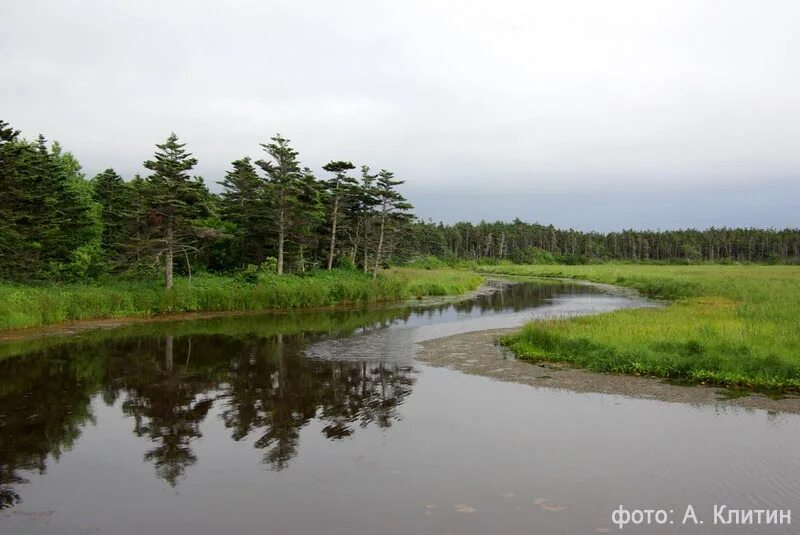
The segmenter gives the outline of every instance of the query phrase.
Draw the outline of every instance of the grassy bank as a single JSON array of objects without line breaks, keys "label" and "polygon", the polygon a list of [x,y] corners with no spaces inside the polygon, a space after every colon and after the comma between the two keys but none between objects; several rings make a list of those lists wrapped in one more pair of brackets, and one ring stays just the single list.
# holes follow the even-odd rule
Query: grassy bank
[{"label": "grassy bank", "polygon": [[672,300],[672,305],[659,309],[623,310],[599,316],[531,323],[502,342],[524,359],[568,362],[595,371],[656,376],[692,382],[775,391],[800,391],[800,267],[784,266],[668,266],[594,265],[590,266],[507,266],[482,268],[486,271],[508,274],[575,278],[630,287],[649,295]]},{"label": "grassy bank", "polygon": [[233,277],[209,276],[176,279],[174,288],[167,293],[158,281],[125,282],[116,281],[94,284],[75,284],[34,286],[10,284],[0,284],[0,330],[49,325],[67,321],[108,318],[152,316],[172,313],[210,311],[287,309],[371,303],[426,296],[459,294],[478,288],[484,278],[473,273],[445,270],[392,269],[386,271],[376,279],[356,271],[318,272],[304,276],[290,275],[260,275],[255,282],[246,282]]}]

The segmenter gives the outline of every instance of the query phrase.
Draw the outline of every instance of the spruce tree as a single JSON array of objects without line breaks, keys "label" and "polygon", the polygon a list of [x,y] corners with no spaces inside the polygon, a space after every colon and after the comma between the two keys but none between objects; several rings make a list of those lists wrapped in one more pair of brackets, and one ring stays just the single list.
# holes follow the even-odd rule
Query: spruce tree
[{"label": "spruce tree", "polygon": [[293,218],[296,214],[300,203],[299,197],[302,192],[302,173],[298,159],[298,153],[289,146],[289,141],[278,134],[271,139],[271,143],[261,145],[265,152],[270,156],[271,160],[259,160],[255,163],[267,174],[267,192],[272,205],[272,218],[277,229],[277,250],[278,258],[277,271],[281,275],[284,271],[285,241]]},{"label": "spruce tree", "polygon": [[127,247],[135,229],[133,198],[133,187],[124,181],[122,177],[110,168],[95,176],[92,180],[92,194],[94,199],[100,206],[103,229],[102,234],[102,249],[105,262],[111,266],[120,262]]},{"label": "spruce tree", "polygon": [[43,135],[32,143],[19,138],[19,132],[9,127],[7,123],[0,121],[0,253],[0,277],[16,280],[35,278],[78,278],[87,275],[91,261],[92,240],[96,238],[97,225],[93,218],[94,206],[77,160],[68,152],[63,152],[57,143],[49,150]]},{"label": "spruce tree", "polygon": [[355,227],[355,232],[350,234],[350,239],[352,246],[351,257],[354,264],[358,263],[358,255],[360,249],[362,269],[365,274],[369,271],[369,256],[371,229],[371,223],[375,216],[375,209],[378,203],[376,196],[375,185],[377,175],[370,172],[369,166],[363,165],[361,169],[361,179],[352,189],[351,199],[346,208],[345,219],[351,221],[350,225]]},{"label": "spruce tree", "polygon": [[221,216],[235,227],[236,246],[238,254],[238,262],[240,266],[247,264],[259,264],[265,259],[265,237],[268,231],[268,208],[265,188],[266,183],[257,173],[248,156],[232,162],[232,170],[227,172],[224,180],[218,183],[225,188],[221,195]]},{"label": "spruce tree", "polygon": [[291,237],[297,246],[297,259],[296,264],[299,271],[304,272],[307,261],[307,252],[313,250],[316,242],[317,235],[315,231],[324,223],[325,215],[323,200],[323,192],[324,184],[317,180],[309,168],[303,168],[297,198],[298,204],[293,220]]},{"label": "spruce tree", "polygon": [[200,177],[191,177],[189,173],[197,163],[196,159],[185,150],[185,144],[179,142],[178,138],[173,132],[164,143],[156,145],[157,149],[152,160],[144,161],[144,167],[153,172],[146,180],[147,210],[145,215],[150,233],[147,245],[157,260],[164,259],[166,289],[172,288],[175,256],[182,253],[188,258],[189,252],[195,252],[196,248],[192,245],[196,238],[196,228],[193,221],[207,214],[208,210],[206,203],[208,193]]},{"label": "spruce tree", "polygon": [[21,237],[17,225],[24,191],[18,168],[21,147],[17,140],[20,133],[4,121],[0,120],[0,276],[6,276],[13,271],[13,260],[18,251],[18,247]]},{"label": "spruce tree", "polygon": [[327,266],[328,271],[332,269],[333,261],[335,253],[335,248],[340,199],[349,192],[356,183],[354,178],[347,176],[348,171],[355,169],[355,167],[351,162],[345,161],[332,161],[322,167],[324,170],[334,174],[334,177],[327,181],[326,185],[329,193],[331,205],[331,219],[330,242]]},{"label": "spruce tree", "polygon": [[381,170],[377,178],[375,186],[375,194],[380,210],[379,215],[380,227],[378,244],[376,249],[375,262],[373,273],[373,278],[377,277],[378,271],[381,265],[381,257],[388,223],[405,220],[411,217],[410,211],[413,207],[406,200],[396,189],[397,186],[403,184],[404,181],[394,179],[394,174],[386,170]]}]

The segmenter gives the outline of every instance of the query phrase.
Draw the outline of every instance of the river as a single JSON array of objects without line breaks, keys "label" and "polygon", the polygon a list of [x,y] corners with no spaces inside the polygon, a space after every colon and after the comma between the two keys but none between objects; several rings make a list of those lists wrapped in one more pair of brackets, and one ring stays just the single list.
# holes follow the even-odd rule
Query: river
[{"label": "river", "polygon": [[[0,367],[0,534],[222,534],[545,534],[618,532],[611,515],[617,507],[672,510],[673,524],[658,527],[626,526],[624,533],[793,533],[791,526],[713,526],[714,505],[740,509],[791,509],[800,494],[800,417],[793,413],[741,407],[705,394],[683,400],[659,394],[645,388],[607,390],[605,376],[556,370],[514,361],[492,346],[486,333],[517,326],[533,318],[560,317],[652,305],[635,296],[580,283],[526,283],[500,286],[464,301],[342,311],[246,315],[144,324],[8,343]],[[704,525],[680,523],[689,504]],[[652,380],[625,378],[626,384],[654,384]],[[512,382],[530,369],[530,380]]]}]

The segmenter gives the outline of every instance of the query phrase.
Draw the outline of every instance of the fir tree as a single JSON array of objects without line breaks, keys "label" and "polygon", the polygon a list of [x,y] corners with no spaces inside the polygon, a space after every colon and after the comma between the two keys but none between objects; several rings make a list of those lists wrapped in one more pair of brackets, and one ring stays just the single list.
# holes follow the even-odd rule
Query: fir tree
[{"label": "fir tree", "polygon": [[369,166],[363,165],[361,169],[361,179],[351,190],[350,201],[346,207],[345,218],[350,222],[350,226],[354,228],[354,232],[349,233],[350,241],[352,246],[351,257],[354,264],[358,264],[360,251],[361,255],[361,266],[365,274],[369,271],[369,257],[371,230],[371,223],[375,216],[375,212],[378,202],[375,189],[375,182],[377,175],[370,172]]},{"label": "fir tree", "polygon": [[324,185],[317,180],[309,168],[303,168],[297,197],[298,207],[293,222],[291,236],[297,247],[297,270],[304,272],[307,261],[306,253],[314,248],[316,237],[315,230],[323,224],[325,216],[324,206],[322,196]]},{"label": "fir tree", "polygon": [[48,149],[46,140],[41,136],[33,143],[20,139],[18,131],[12,129],[4,122],[0,121],[0,218],[0,275],[9,279],[22,280],[32,278],[77,278],[86,276],[91,259],[89,251],[96,236],[97,225],[93,215],[94,206],[77,160],[69,153],[63,152],[57,143]]},{"label": "fir tree", "polygon": [[176,254],[182,253],[188,258],[189,253],[197,250],[191,245],[196,238],[196,228],[193,221],[207,214],[208,210],[206,203],[208,193],[201,178],[189,176],[189,172],[197,164],[197,160],[185,150],[185,144],[179,142],[178,138],[173,132],[163,144],[158,144],[153,160],[144,161],[144,167],[153,172],[147,179],[147,221],[153,237],[146,242],[158,261],[163,255],[165,271],[165,288],[170,289],[173,285],[173,268]]},{"label": "fir tree", "polygon": [[248,156],[232,162],[232,170],[227,172],[224,180],[220,182],[224,189],[221,195],[221,216],[234,225],[235,229],[235,234],[240,266],[247,264],[260,264],[265,258],[264,247],[266,235],[268,231],[268,210],[265,186],[265,182],[257,173]]},{"label": "fir tree", "polygon": [[0,274],[7,276],[12,269],[13,260],[22,237],[17,228],[17,223],[22,200],[24,196],[23,185],[18,168],[21,150],[24,146],[17,141],[20,132],[11,128],[9,124],[4,121],[0,120]]},{"label": "fir tree", "polygon": [[286,237],[291,224],[292,219],[296,214],[300,201],[299,196],[302,192],[302,174],[298,160],[298,153],[289,146],[289,141],[278,134],[271,139],[271,143],[261,145],[265,152],[270,156],[271,160],[259,160],[255,163],[267,174],[267,191],[272,204],[272,218],[277,228],[277,274],[282,274],[284,270],[284,258]]},{"label": "fir tree", "polygon": [[135,228],[133,198],[133,187],[125,182],[113,169],[109,168],[95,176],[92,181],[92,194],[95,201],[100,205],[101,213],[100,218],[103,226],[102,237],[102,245],[103,255],[106,263],[112,265],[120,261],[133,235]]},{"label": "fir tree", "polygon": [[378,244],[376,249],[375,262],[375,266],[373,272],[373,277],[377,277],[378,270],[381,265],[384,241],[388,223],[405,220],[411,217],[409,211],[413,208],[400,193],[395,189],[405,181],[394,179],[394,174],[386,170],[381,170],[377,178],[375,186],[375,194],[380,210],[379,215],[380,227]]},{"label": "fir tree", "polygon": [[335,248],[340,199],[349,192],[356,183],[354,178],[347,176],[348,171],[355,169],[355,167],[351,162],[341,161],[332,161],[322,167],[324,170],[334,174],[333,178],[329,180],[326,184],[331,200],[331,219],[330,242],[328,258],[327,269],[331,271],[335,252]]}]

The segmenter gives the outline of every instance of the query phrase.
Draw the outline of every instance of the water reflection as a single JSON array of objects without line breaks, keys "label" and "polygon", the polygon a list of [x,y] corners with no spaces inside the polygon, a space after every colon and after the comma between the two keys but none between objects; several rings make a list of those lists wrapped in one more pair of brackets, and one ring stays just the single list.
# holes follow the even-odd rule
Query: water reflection
[{"label": "water reflection", "polygon": [[64,359],[53,361],[43,355],[37,358],[25,359],[11,359],[0,363],[0,444],[0,507],[7,507],[19,502],[19,496],[11,486],[28,482],[19,471],[45,472],[48,458],[58,460],[63,452],[70,449],[80,435],[82,427],[93,421],[90,409],[91,396],[97,391],[94,378],[90,377],[94,368],[78,360]]},{"label": "water reflection", "polygon": [[222,417],[234,441],[256,436],[255,447],[264,450],[264,462],[276,470],[284,469],[297,452],[299,430],[315,417],[324,423],[324,436],[335,440],[352,435],[359,428],[373,424],[385,429],[398,417],[397,407],[411,391],[415,376],[412,368],[384,363],[319,361],[301,356],[307,337],[303,335],[256,337],[245,340],[216,336],[165,337],[108,341],[100,346],[66,347],[0,362],[0,507],[8,507],[20,501],[13,487],[26,482],[20,471],[46,472],[48,457],[56,460],[75,443],[85,425],[94,421],[91,413],[92,397],[98,394],[109,407],[121,398],[122,413],[133,420],[132,432],[150,443],[143,460],[154,465],[157,475],[174,487],[189,467],[198,462],[191,443],[202,435],[201,426],[215,402],[222,405]]},{"label": "water reflection", "polygon": [[341,440],[368,426],[387,428],[400,417],[398,408],[411,392],[417,375],[398,343],[362,356],[354,343],[348,347],[358,358],[347,358],[348,345],[334,358],[308,358],[310,345],[388,331],[393,326],[433,325],[459,317],[521,310],[539,305],[559,295],[593,291],[569,286],[528,284],[508,287],[499,292],[463,302],[438,305],[422,309],[400,308],[378,310],[218,318],[209,320],[144,325],[65,338],[34,340],[25,352],[0,360],[0,510],[17,504],[26,472],[44,474],[49,460],[57,460],[78,441],[84,426],[94,423],[93,402],[120,407],[123,415],[132,421],[131,432],[148,443],[144,461],[152,464],[157,475],[174,487],[198,460],[192,442],[201,437],[208,416],[218,412],[233,441],[249,440],[263,452],[263,462],[273,470],[283,470],[297,454],[300,430],[312,420],[320,421],[323,435],[329,440]]}]

